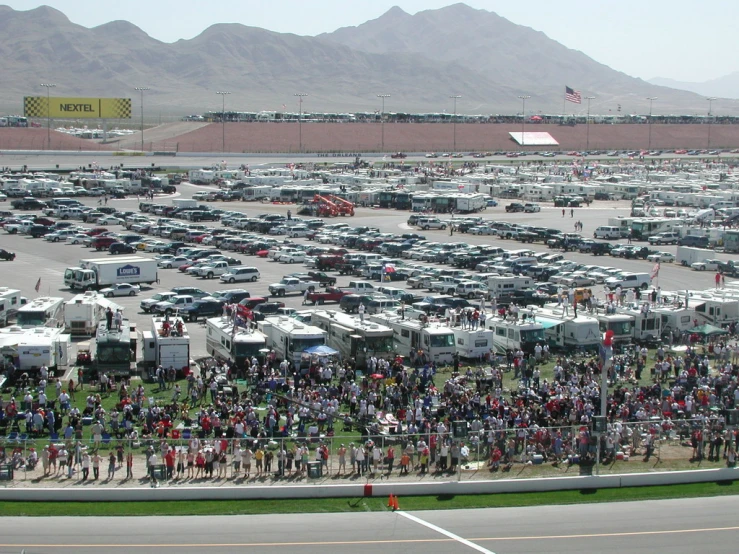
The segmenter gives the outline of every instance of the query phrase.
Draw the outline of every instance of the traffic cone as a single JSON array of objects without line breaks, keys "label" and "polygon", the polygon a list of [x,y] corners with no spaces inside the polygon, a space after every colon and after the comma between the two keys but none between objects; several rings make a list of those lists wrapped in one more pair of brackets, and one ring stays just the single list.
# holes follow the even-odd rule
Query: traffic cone
[{"label": "traffic cone", "polygon": [[394,497],[393,495],[393,511],[395,511],[399,510],[399,507],[398,498],[396,494]]},{"label": "traffic cone", "polygon": [[388,503],[387,507],[390,507],[392,510],[394,507],[394,499],[392,494],[390,494],[388,499]]}]

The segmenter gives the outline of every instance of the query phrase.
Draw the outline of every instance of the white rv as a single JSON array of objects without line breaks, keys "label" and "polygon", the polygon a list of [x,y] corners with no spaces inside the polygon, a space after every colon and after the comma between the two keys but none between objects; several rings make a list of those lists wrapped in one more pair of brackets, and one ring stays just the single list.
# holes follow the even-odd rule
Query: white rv
[{"label": "white rv", "polygon": [[542,324],[545,329],[545,335],[550,345],[561,348],[593,349],[598,347],[602,340],[598,320],[593,317],[580,314],[575,318],[572,308],[569,315],[563,317],[561,308],[545,306],[534,311],[535,321]]},{"label": "white rv", "polygon": [[71,337],[60,328],[52,328],[40,327],[28,329],[23,329],[17,325],[0,330],[0,352],[5,356],[12,357],[17,368],[22,371],[35,371],[40,369],[42,365],[51,369],[70,363],[71,347]]},{"label": "white rv", "polygon": [[266,337],[262,332],[238,325],[234,328],[234,319],[227,317],[218,317],[206,319],[206,346],[207,352],[214,356],[233,361],[237,367],[244,367],[245,363],[253,357],[259,357],[263,354],[259,352],[266,347],[267,342]]},{"label": "white rv", "polygon": [[326,333],[319,327],[304,324],[297,320],[289,317],[279,316],[281,317],[268,317],[258,323],[259,330],[267,337],[267,347],[274,350],[278,359],[286,359],[297,369],[310,363],[310,360],[303,357],[304,351],[312,347],[326,345]]},{"label": "white rv", "polygon": [[546,341],[545,332],[545,327],[539,322],[537,322],[530,318],[515,320],[509,318],[491,317],[486,320],[486,327],[493,332],[493,344],[496,353],[503,354],[508,350],[521,350],[527,353],[533,353],[536,345],[539,344],[543,345]]},{"label": "white rv", "polygon": [[452,329],[454,334],[456,352],[460,357],[473,360],[482,359],[494,349],[493,334],[492,330],[484,328],[479,328],[475,330],[461,329],[456,327]]},{"label": "white rv", "polygon": [[390,327],[393,331],[395,351],[402,356],[410,357],[412,351],[421,351],[431,360],[437,363],[451,363],[456,350],[454,333],[452,329],[439,323],[427,324],[415,319],[403,319],[395,315],[384,313],[369,316],[371,321]]},{"label": "white rv", "polygon": [[358,316],[354,316],[338,311],[314,310],[310,319],[312,324],[324,330],[327,334],[327,342],[329,346],[339,351],[343,357],[353,357],[361,368],[365,366],[369,357],[386,358],[393,354],[393,330],[387,326],[367,319],[363,323]]},{"label": "white rv", "polygon": [[75,335],[84,335],[89,336],[94,334],[100,321],[105,320],[105,314],[108,307],[114,312],[122,307],[112,302],[99,293],[93,291],[89,291],[82,294],[79,294],[64,303],[64,323],[65,331]]},{"label": "white rv", "polygon": [[59,297],[39,297],[29,302],[25,305],[18,309],[16,321],[18,326],[23,328],[44,327],[56,327],[63,322],[63,317],[64,299]]}]

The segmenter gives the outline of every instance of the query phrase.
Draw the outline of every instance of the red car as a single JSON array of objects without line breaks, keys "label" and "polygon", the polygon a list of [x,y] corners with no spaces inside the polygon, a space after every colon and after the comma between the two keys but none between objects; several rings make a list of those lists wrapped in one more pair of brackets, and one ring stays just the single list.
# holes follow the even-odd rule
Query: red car
[{"label": "red car", "polygon": [[91,246],[98,251],[105,249],[106,251],[110,246],[110,245],[119,241],[114,237],[98,236],[92,241]]},{"label": "red car", "polygon": [[342,297],[350,293],[346,292],[334,287],[330,287],[322,292],[310,292],[307,296],[307,300],[315,304],[321,305],[327,302],[339,302]]},{"label": "red car", "polygon": [[105,227],[98,227],[91,229],[85,233],[89,236],[97,236],[102,234],[108,231]]},{"label": "red car", "polygon": [[207,233],[202,233],[204,234],[196,236],[193,238],[193,242],[196,243],[200,244],[206,237],[211,236],[211,235]]},{"label": "red car", "polygon": [[261,258],[265,258],[268,256],[269,250],[265,250],[267,249],[263,250],[260,250],[256,252],[256,256]]}]

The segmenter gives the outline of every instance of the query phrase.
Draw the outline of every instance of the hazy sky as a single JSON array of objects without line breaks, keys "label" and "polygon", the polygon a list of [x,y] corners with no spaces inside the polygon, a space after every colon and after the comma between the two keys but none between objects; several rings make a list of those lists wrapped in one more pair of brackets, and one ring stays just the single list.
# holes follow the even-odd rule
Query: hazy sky
[{"label": "hazy sky", "polygon": [[[581,51],[598,61],[630,75],[643,78],[666,77],[684,81],[704,81],[722,76],[739,69],[739,62],[734,61],[732,53],[739,50],[739,35],[734,28],[739,17],[739,3],[734,0],[704,0],[698,3],[681,0],[622,0],[615,2],[600,0],[570,0],[562,3],[549,0],[466,0],[470,6],[495,12],[515,23],[532,27],[567,46]],[[13,9],[26,10],[45,4],[64,12],[72,22],[89,27],[119,19],[131,21],[154,38],[167,42],[194,37],[212,24],[236,22],[280,32],[314,35],[361,23],[378,17],[396,4],[409,13],[454,4],[449,0],[213,0],[208,2],[201,0],[48,0],[44,2],[29,0],[7,1]]]}]

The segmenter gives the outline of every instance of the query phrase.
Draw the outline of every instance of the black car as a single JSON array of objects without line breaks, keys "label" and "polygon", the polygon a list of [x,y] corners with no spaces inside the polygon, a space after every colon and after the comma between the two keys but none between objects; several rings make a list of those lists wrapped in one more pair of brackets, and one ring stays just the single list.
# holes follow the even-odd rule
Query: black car
[{"label": "black car", "polygon": [[269,301],[267,302],[261,303],[256,306],[252,309],[252,313],[254,321],[262,321],[267,317],[272,316],[277,314],[279,309],[284,307],[284,303],[280,302],[275,302]]},{"label": "black car", "polygon": [[347,313],[357,313],[360,304],[369,302],[373,297],[370,295],[351,294],[343,296],[340,300],[339,305],[342,310]]},{"label": "black car", "polygon": [[113,242],[109,247],[109,253],[114,255],[121,254],[128,254],[137,252],[136,248],[131,245],[124,242]]},{"label": "black car", "polygon": [[522,212],[524,212],[525,208],[523,204],[517,202],[513,202],[505,207],[505,211],[509,213]]},{"label": "black car", "polygon": [[199,317],[209,317],[222,315],[224,302],[222,300],[214,299],[201,299],[193,301],[194,302],[179,309],[179,314],[187,321],[197,321]]},{"label": "black car", "polygon": [[49,227],[44,225],[34,225],[29,229],[27,234],[33,238],[38,238],[50,233],[51,231]]},{"label": "black car", "polygon": [[16,258],[16,254],[8,251],[4,249],[0,249],[0,259],[3,260],[8,261],[12,261]]}]

